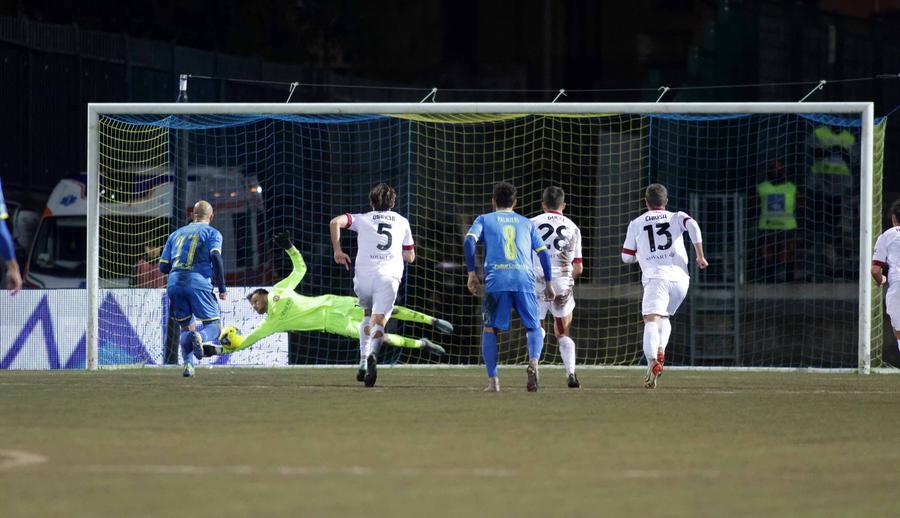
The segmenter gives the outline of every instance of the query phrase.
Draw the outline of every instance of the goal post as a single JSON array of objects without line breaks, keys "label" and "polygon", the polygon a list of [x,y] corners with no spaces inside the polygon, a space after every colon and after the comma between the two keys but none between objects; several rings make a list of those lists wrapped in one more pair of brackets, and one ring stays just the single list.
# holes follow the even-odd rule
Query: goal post
[{"label": "goal post", "polygon": [[[177,201],[209,196],[222,222],[233,298],[222,311],[245,333],[261,321],[239,305],[247,289],[270,285],[285,273],[285,259],[266,242],[277,228],[293,228],[310,269],[300,293],[352,295],[352,281],[331,265],[324,218],[345,212],[362,211],[370,184],[383,179],[399,188],[398,210],[410,219],[415,239],[424,243],[421,260],[411,266],[398,303],[454,321],[459,330],[443,363],[478,364],[477,304],[460,291],[462,221],[488,205],[493,181],[510,178],[519,190],[523,215],[536,215],[543,187],[558,182],[571,194],[573,218],[591,244],[585,258],[588,279],[576,286],[579,362],[594,365],[634,365],[640,361],[638,276],[616,262],[627,221],[639,214],[642,187],[655,180],[670,186],[676,210],[691,211],[713,240],[736,231],[736,237],[722,237],[724,265],[702,282],[695,274],[689,297],[675,322],[676,365],[701,365],[871,370],[874,350],[880,362],[881,301],[869,278],[872,248],[880,226],[883,121],[875,123],[873,103],[320,103],[316,104],[94,103],[88,105],[87,222],[87,368],[166,360],[166,307],[161,285],[137,282],[136,263],[150,263],[162,236],[179,225]],[[846,203],[858,203],[858,215],[844,214],[835,245],[824,232],[794,237],[804,283],[785,277],[773,233],[757,228],[751,203],[764,168],[773,159],[785,160],[817,206],[802,208],[811,229],[815,210],[846,211]],[[272,338],[257,355],[230,364],[268,365],[271,357],[290,364],[355,364],[355,340],[317,335]],[[818,347],[816,325],[833,313],[841,326],[857,325],[855,334],[842,327],[839,341],[855,335],[856,343]],[[505,363],[522,362],[522,337],[512,332],[500,354]],[[829,170],[814,178],[809,165],[820,160],[846,160],[848,172]],[[400,350],[389,360],[404,363],[435,362],[435,358]],[[399,333],[428,334],[420,324],[400,322]],[[722,208],[733,202],[748,211],[729,220]],[[555,344],[549,331],[546,352],[554,362]],[[833,150],[816,148],[818,137],[832,141]],[[794,321],[808,315],[807,330]],[[856,280],[855,296],[843,288]],[[847,222],[860,218],[854,231]]]}]

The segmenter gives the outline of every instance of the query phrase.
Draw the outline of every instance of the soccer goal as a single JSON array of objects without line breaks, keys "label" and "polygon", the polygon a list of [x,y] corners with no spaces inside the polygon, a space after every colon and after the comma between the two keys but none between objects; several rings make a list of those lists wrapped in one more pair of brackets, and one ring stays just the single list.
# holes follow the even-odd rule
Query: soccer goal
[{"label": "soccer goal", "polygon": [[[223,321],[247,334],[262,321],[243,297],[253,288],[270,286],[289,273],[291,262],[270,240],[275,231],[289,230],[309,269],[297,290],[303,295],[353,295],[352,274],[333,262],[327,224],[334,215],[367,211],[369,188],[384,181],[398,189],[397,210],[411,220],[418,258],[407,269],[396,304],[453,323],[452,335],[416,322],[394,320],[387,331],[410,337],[428,337],[448,351],[441,359],[414,349],[387,348],[386,362],[467,365],[480,363],[481,301],[467,292],[462,239],[475,216],[490,210],[492,184],[505,179],[518,189],[517,211],[531,218],[541,212],[541,192],[551,184],[565,189],[566,213],[583,231],[584,274],[576,283],[573,331],[579,365],[636,366],[641,360],[640,276],[636,266],[622,264],[619,256],[628,222],[643,211],[643,191],[650,182],[668,186],[671,210],[688,211],[702,227],[710,268],[693,274],[688,298],[674,319],[669,364],[747,368],[817,368],[866,372],[880,364],[883,338],[881,294],[869,279],[872,245],[880,229],[884,121],[874,120],[872,103],[785,103],[487,104],[472,103],[360,104],[90,104],[88,110],[88,264],[87,367],[179,362],[162,278],[152,272],[166,235],[189,221],[192,204],[203,198],[214,206],[213,226],[222,231],[229,299],[221,304]],[[319,332],[275,334],[252,348],[214,361],[234,365],[354,365],[359,361],[357,340]],[[516,321],[499,339],[501,364],[525,363],[525,334]],[[558,349],[548,320],[544,362],[559,362]],[[344,248],[353,258],[355,242],[347,236]]]}]

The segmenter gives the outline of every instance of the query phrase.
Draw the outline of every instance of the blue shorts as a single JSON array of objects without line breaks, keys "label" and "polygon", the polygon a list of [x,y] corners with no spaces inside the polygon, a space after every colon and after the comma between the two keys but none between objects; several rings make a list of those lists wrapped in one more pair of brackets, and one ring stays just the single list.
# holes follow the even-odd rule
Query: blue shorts
[{"label": "blue shorts", "polygon": [[482,303],[484,326],[504,331],[508,330],[511,312],[514,306],[525,329],[535,329],[540,327],[538,317],[539,309],[535,292],[502,291],[504,292],[485,292]]},{"label": "blue shorts", "polygon": [[192,321],[192,317],[195,317],[204,323],[220,319],[218,302],[211,288],[201,287],[194,287],[189,284],[178,284],[169,285],[167,292],[170,302],[170,315],[181,325],[189,325]]}]

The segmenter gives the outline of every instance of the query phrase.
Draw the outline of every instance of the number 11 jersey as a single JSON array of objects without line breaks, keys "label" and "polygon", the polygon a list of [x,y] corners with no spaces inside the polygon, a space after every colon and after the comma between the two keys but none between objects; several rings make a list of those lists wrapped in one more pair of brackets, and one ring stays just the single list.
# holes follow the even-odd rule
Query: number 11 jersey
[{"label": "number 11 jersey", "polygon": [[641,267],[644,284],[649,279],[661,279],[671,281],[680,281],[689,280],[688,266],[688,258],[683,239],[683,235],[686,230],[685,223],[692,218],[684,212],[675,213],[665,210],[654,210],[646,212],[632,221],[629,225],[622,253],[636,256]]},{"label": "number 11 jersey", "polygon": [[358,248],[355,265],[355,277],[360,278],[364,276],[385,276],[399,279],[403,276],[404,264],[401,250],[413,250],[414,244],[409,222],[406,218],[392,211],[372,211],[364,214],[346,214],[349,220],[348,228],[357,233],[357,240]]}]

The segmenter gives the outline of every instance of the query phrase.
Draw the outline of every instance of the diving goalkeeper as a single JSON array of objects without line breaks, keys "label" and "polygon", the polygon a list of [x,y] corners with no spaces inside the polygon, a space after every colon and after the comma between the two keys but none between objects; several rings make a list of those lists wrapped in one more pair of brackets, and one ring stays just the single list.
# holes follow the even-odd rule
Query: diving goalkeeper
[{"label": "diving goalkeeper", "polygon": [[[241,336],[233,326],[225,327],[220,336],[221,347],[207,343],[194,347],[194,355],[199,358],[231,353],[248,348],[258,341],[275,333],[293,331],[321,331],[360,340],[360,366],[357,378],[362,382],[365,375],[365,362],[368,355],[368,336],[360,333],[360,326],[364,316],[364,310],[358,306],[356,298],[329,294],[313,297],[301,295],[293,291],[307,273],[307,267],[298,249],[294,247],[287,232],[283,232],[275,235],[275,244],[284,249],[292,261],[293,269],[290,275],[273,286],[272,293],[262,287],[248,294],[247,299],[256,312],[266,316],[265,320],[247,336]],[[393,318],[432,325],[441,332],[452,333],[453,327],[449,322],[402,307],[394,307]],[[445,349],[425,338],[413,339],[394,334],[385,334],[385,343],[393,346],[422,349],[443,355]]]}]

